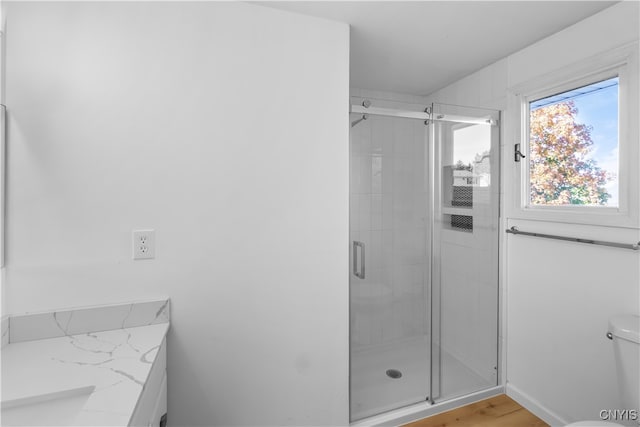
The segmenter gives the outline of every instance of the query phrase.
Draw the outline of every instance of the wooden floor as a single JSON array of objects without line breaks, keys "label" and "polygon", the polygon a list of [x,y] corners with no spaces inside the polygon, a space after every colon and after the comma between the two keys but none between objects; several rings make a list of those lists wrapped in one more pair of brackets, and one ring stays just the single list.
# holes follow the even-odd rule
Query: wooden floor
[{"label": "wooden floor", "polygon": [[549,425],[525,409],[516,402],[504,394],[484,400],[436,415],[405,425],[404,427],[521,427],[548,427]]}]

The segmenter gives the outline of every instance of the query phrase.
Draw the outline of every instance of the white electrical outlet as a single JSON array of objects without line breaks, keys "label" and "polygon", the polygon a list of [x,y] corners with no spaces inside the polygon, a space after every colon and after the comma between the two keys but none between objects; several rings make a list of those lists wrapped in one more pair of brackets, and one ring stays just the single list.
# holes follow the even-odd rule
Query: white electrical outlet
[{"label": "white electrical outlet", "polygon": [[155,258],[155,231],[151,229],[146,230],[133,230],[132,234],[133,252],[133,260],[146,259],[151,259]]}]

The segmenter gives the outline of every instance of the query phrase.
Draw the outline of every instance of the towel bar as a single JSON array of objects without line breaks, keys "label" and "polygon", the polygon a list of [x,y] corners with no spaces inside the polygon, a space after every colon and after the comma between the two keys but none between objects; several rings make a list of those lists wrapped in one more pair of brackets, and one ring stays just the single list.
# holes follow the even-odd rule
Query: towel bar
[{"label": "towel bar", "polygon": [[508,233],[518,235],[524,235],[529,236],[546,238],[567,241],[592,244],[597,245],[614,247],[635,250],[640,250],[640,242],[633,244],[628,244],[613,242],[585,239],[567,237],[547,234],[520,231],[517,227],[513,226],[505,231]]}]

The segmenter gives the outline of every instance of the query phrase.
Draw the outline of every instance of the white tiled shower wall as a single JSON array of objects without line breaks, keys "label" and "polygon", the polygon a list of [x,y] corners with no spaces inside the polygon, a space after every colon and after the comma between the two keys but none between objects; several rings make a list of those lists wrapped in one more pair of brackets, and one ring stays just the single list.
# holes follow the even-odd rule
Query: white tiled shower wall
[{"label": "white tiled shower wall", "polygon": [[[426,161],[426,126],[420,121],[407,119],[371,116],[352,128],[350,147],[350,241],[362,241],[365,246],[365,279],[357,278],[351,270],[351,339],[355,350],[427,333],[425,279],[429,277],[426,247],[427,238]],[[359,103],[368,98],[373,106],[420,111],[426,107],[418,99],[395,94],[372,92],[352,89],[352,103]],[[362,115],[350,114],[351,121],[359,119]],[[353,257],[349,264],[353,268]]]}]

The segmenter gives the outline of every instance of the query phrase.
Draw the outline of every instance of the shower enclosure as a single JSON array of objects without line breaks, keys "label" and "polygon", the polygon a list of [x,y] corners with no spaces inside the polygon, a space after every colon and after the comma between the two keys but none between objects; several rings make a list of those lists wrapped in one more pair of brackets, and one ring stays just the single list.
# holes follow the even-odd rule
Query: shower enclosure
[{"label": "shower enclosure", "polygon": [[497,385],[498,343],[498,186],[499,116],[497,111],[436,104],[427,107],[353,97],[352,101],[350,157],[350,347],[350,420],[355,421],[419,402],[434,404]]}]

